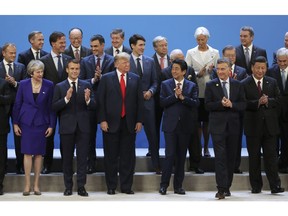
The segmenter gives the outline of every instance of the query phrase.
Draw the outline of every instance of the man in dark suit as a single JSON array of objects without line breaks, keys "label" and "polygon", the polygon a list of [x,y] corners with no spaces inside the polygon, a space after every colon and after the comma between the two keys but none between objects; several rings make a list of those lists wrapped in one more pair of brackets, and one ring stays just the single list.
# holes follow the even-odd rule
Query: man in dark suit
[{"label": "man in dark suit", "polygon": [[229,59],[224,58],[222,59],[218,59],[216,68],[218,77],[210,81],[206,84],[205,95],[205,107],[209,112],[209,131],[211,135],[215,154],[215,164],[216,182],[218,191],[215,196],[217,199],[223,199],[227,196],[231,196],[230,189],[233,178],[234,167],[238,145],[239,136],[241,136],[240,129],[241,122],[240,113],[245,110],[246,104],[245,99],[244,90],[240,82],[232,78],[228,78],[231,71],[231,64]]},{"label": "man in dark suit", "polygon": [[67,49],[65,49],[64,53],[74,59],[76,59],[81,62],[82,59],[87,56],[92,54],[91,50],[88,48],[82,45],[83,33],[82,29],[76,27],[69,30],[69,36],[70,44]]},{"label": "man in dark suit", "polygon": [[265,75],[267,68],[267,62],[266,58],[262,56],[258,56],[252,64],[252,75],[243,80],[244,89],[247,102],[247,105],[244,116],[244,133],[246,137],[247,148],[249,156],[249,176],[250,184],[252,188],[251,193],[261,193],[263,183],[261,173],[261,147],[263,150],[263,157],[265,165],[265,171],[272,194],[284,192],[284,188],[281,188],[281,182],[278,173],[276,146],[276,141],[280,131],[278,118],[279,106],[279,100],[280,92],[276,80]]},{"label": "man in dark suit", "polygon": [[0,62],[3,60],[2,47],[0,47]]},{"label": "man in dark suit", "polygon": [[[44,74],[43,78],[47,79],[53,82],[55,85],[60,82],[67,79],[67,74],[65,68],[69,60],[72,59],[70,56],[63,54],[66,46],[66,38],[64,33],[55,31],[49,37],[49,42],[52,48],[51,52],[40,59],[45,65]],[[49,174],[51,171],[53,161],[54,139],[55,133],[55,129],[52,135],[47,138],[46,153],[44,157],[43,168],[41,172],[43,174]],[[60,153],[61,151],[61,142],[60,144]]]},{"label": "man in dark suit", "polygon": [[0,128],[0,195],[3,195],[3,183],[5,176],[7,161],[7,138],[9,131],[10,133],[9,114],[10,105],[12,102],[12,97],[9,85],[3,78],[0,78],[0,123],[1,121]]},{"label": "man in dark suit", "polygon": [[140,76],[144,101],[144,130],[149,144],[149,148],[151,151],[151,155],[152,165],[154,170],[157,174],[161,174],[161,170],[159,156],[159,146],[156,129],[155,114],[155,105],[154,94],[156,93],[158,85],[157,80],[155,64],[154,60],[152,58],[143,55],[145,48],[145,39],[142,35],[134,34],[129,39],[129,43],[132,50],[130,61],[131,71],[139,75]]},{"label": "man in dark suit", "polygon": [[172,66],[172,72],[173,78],[163,81],[161,85],[160,96],[160,103],[164,110],[162,128],[164,135],[166,145],[165,150],[165,157],[159,192],[162,196],[166,194],[173,168],[175,162],[173,187],[176,194],[184,195],[185,191],[182,186],[185,174],[185,169],[184,169],[186,158],[187,149],[191,139],[191,135],[197,125],[197,108],[199,105],[198,92],[196,84],[184,78],[184,76],[187,70],[187,63],[183,60],[178,59],[173,61]]},{"label": "man in dark suit", "polygon": [[105,48],[105,53],[109,55],[114,56],[119,53],[124,52],[131,54],[131,52],[132,52],[130,48],[123,45],[123,43],[125,39],[125,33],[122,29],[118,28],[115,29],[114,28],[110,34],[111,42],[112,46],[106,49]]},{"label": "man in dark suit", "polygon": [[[259,56],[264,56],[267,60],[267,55],[266,50],[256,46],[253,44],[254,36],[254,31],[252,27],[248,26],[242,26],[240,30],[240,39],[241,45],[237,46],[236,49],[236,60],[235,64],[246,69],[248,75],[252,75],[251,66],[253,61]],[[268,60],[267,62],[267,68],[268,66]]]},{"label": "man in dark suit", "polygon": [[[201,152],[202,150],[202,146],[200,140],[199,142],[198,130],[197,128],[193,128],[196,130],[191,133],[191,139],[188,146],[189,156],[189,161],[190,163],[189,168],[191,171],[195,171],[195,173],[200,174],[204,174],[204,171],[200,168],[199,167],[202,156]],[[175,49],[171,51],[170,56],[170,62],[172,62],[177,59],[184,60],[185,60],[185,57],[181,49]],[[195,83],[198,91],[198,87],[197,85],[195,72],[193,68],[187,65],[187,69],[184,78],[189,80]],[[168,79],[173,78],[172,71],[172,65],[167,66],[169,67],[163,69],[161,75],[162,82],[163,81]]]},{"label": "man in dark suit", "polygon": [[44,37],[42,32],[38,31],[32,31],[28,36],[28,41],[30,42],[31,46],[32,47],[18,54],[18,62],[24,64],[26,68],[28,64],[31,60],[37,60],[49,53],[43,50],[42,50],[44,43]]},{"label": "man in dark suit", "polygon": [[[114,70],[114,58],[110,55],[104,53],[105,44],[105,40],[103,36],[99,34],[92,36],[90,40],[90,46],[93,54],[86,57],[81,61],[81,70],[79,78],[87,81],[92,84],[93,90],[96,96],[98,86],[102,75],[106,73],[110,72]],[[88,159],[87,168],[87,173],[90,174],[96,172],[96,145],[97,123],[97,110],[91,110],[90,113],[91,117],[90,118],[90,125],[91,129],[89,147]]]},{"label": "man in dark suit", "polygon": [[[229,59],[232,66],[231,65],[231,70],[229,73],[229,77],[240,81],[246,78],[247,76],[246,69],[236,65],[235,63],[236,59],[236,51],[235,47],[231,46],[232,45],[228,45],[224,47],[222,51],[223,58],[225,58]],[[243,119],[244,111],[240,112],[240,119],[241,117],[240,124],[240,134],[238,143],[237,147],[237,151],[235,163],[234,173],[238,174],[242,174],[242,171],[240,170],[241,158],[242,143],[243,129]],[[214,80],[214,78],[218,78],[217,71],[218,70],[214,69],[213,70],[212,76]]]},{"label": "man in dark suit", "polygon": [[[157,137],[157,141],[158,143],[157,145],[160,149],[160,127],[162,119],[163,108],[160,107],[160,95],[161,77],[161,73],[162,69],[167,68],[170,64],[171,66],[170,58],[168,54],[168,42],[166,38],[162,36],[156,36],[153,40],[153,47],[155,51],[154,55],[152,57],[155,63],[156,72],[157,76],[157,80],[158,86],[156,91],[154,95],[155,105],[155,118]],[[151,156],[151,150],[149,149],[148,154],[147,152],[146,156]]]},{"label": "man in dark suit", "polygon": [[[2,62],[0,62],[0,78],[2,78],[6,80],[9,84],[13,100],[9,111],[9,115],[12,119],[12,113],[14,100],[15,100],[19,82],[24,79],[28,77],[27,76],[26,70],[24,65],[15,61],[16,55],[16,48],[15,44],[10,43],[6,43],[2,48],[2,53],[4,58]],[[23,154],[21,154],[21,137],[15,135],[15,132],[14,134],[14,140],[16,159],[16,173],[19,174],[24,174],[23,163]]]},{"label": "man in dark suit", "polygon": [[124,52],[116,55],[115,58],[115,63],[116,71],[109,73],[103,75],[98,89],[99,93],[98,94],[98,119],[103,133],[104,155],[105,173],[105,177],[107,188],[107,194],[114,195],[117,187],[118,178],[117,174],[119,170],[120,184],[120,189],[122,193],[130,194],[134,194],[132,187],[136,156],[135,155],[135,145],[136,133],[140,132],[144,116],[143,113],[143,96],[140,77],[129,71],[130,71],[130,55]]},{"label": "man in dark suit", "polygon": [[[280,48],[277,52],[276,57],[277,55],[277,64],[272,65],[267,71],[267,75],[276,79],[277,81],[278,86],[280,90],[280,100],[279,98],[280,106],[280,113],[279,117],[280,129],[280,135],[278,139],[277,138],[279,145],[280,143],[280,155],[278,163],[279,171],[281,173],[288,173],[288,132],[287,134],[288,128],[288,84],[287,80],[288,66],[288,50],[285,48]],[[277,148],[277,153],[279,152],[279,148]]]},{"label": "man in dark suit", "polygon": [[90,118],[89,109],[96,109],[96,103],[94,99],[93,92],[89,83],[83,80],[78,79],[80,72],[80,65],[79,61],[75,59],[68,60],[66,71],[69,78],[59,83],[55,87],[52,105],[52,109],[59,114],[59,130],[62,147],[63,168],[65,189],[64,196],[68,196],[72,195],[73,181],[73,164],[74,150],[76,145],[77,169],[77,179],[78,195],[83,196],[89,196],[85,189],[86,179],[87,158],[88,154],[90,130],[89,119]]}]

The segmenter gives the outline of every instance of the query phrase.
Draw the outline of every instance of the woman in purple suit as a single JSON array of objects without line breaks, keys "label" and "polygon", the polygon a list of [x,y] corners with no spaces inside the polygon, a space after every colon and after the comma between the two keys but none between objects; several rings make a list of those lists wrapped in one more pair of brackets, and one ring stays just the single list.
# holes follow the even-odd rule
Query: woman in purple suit
[{"label": "woman in purple suit", "polygon": [[17,136],[21,136],[21,151],[24,155],[25,185],[23,195],[27,197],[30,193],[30,175],[32,167],[32,157],[34,154],[34,195],[41,195],[39,187],[39,179],[42,162],[42,155],[45,155],[46,145],[46,138],[51,135],[55,127],[56,117],[51,108],[52,104],[53,92],[54,87],[52,82],[43,78],[44,64],[38,60],[31,60],[27,67],[27,71],[31,78],[32,79],[21,80],[17,93],[13,109],[13,124],[15,133]]}]

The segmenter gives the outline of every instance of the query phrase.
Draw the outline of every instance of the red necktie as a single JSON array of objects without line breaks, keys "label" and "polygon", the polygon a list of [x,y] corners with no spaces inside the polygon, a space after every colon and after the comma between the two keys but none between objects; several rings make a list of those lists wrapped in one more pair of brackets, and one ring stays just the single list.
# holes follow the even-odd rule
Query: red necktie
[{"label": "red necktie", "polygon": [[120,85],[122,97],[122,102],[121,117],[123,118],[125,116],[126,112],[125,108],[125,104],[126,88],[124,78],[125,74],[121,74]]},{"label": "red necktie", "polygon": [[164,69],[164,57],[161,57],[160,60],[160,65],[161,69]]},{"label": "red necktie", "polygon": [[100,70],[101,69],[100,64],[100,60],[102,59],[98,57],[97,59],[96,68],[96,70],[98,66]]},{"label": "red necktie", "polygon": [[262,90],[261,85],[261,81],[258,81],[258,87],[257,85],[258,89],[258,91],[260,98],[262,95]]}]

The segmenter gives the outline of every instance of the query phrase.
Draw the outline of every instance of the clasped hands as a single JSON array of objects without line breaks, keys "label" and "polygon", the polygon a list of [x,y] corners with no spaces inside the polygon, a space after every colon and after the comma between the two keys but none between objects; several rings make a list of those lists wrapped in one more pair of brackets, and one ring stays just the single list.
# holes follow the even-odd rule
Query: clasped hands
[{"label": "clasped hands", "polygon": [[266,105],[267,107],[268,103],[268,96],[264,94],[259,98],[258,104],[259,106],[262,105]]},{"label": "clasped hands", "polygon": [[178,87],[177,87],[173,90],[175,91],[175,95],[178,99],[183,100],[184,100],[184,96],[182,94],[182,89]]},{"label": "clasped hands", "polygon": [[222,105],[225,107],[232,108],[232,103],[228,98],[224,97],[223,97],[221,101]]}]

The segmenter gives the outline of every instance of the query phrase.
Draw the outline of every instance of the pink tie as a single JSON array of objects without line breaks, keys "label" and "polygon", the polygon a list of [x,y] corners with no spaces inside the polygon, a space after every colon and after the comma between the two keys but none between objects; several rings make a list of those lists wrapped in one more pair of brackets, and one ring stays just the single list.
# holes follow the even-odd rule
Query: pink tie
[{"label": "pink tie", "polygon": [[258,89],[258,91],[260,98],[262,95],[262,90],[261,85],[261,81],[258,81],[258,87],[257,85]]},{"label": "pink tie", "polygon": [[164,59],[166,58],[162,57],[160,59],[160,65],[161,69],[164,69]]},{"label": "pink tie", "polygon": [[75,52],[75,59],[79,61],[80,59],[79,53],[79,49],[76,49]]}]

